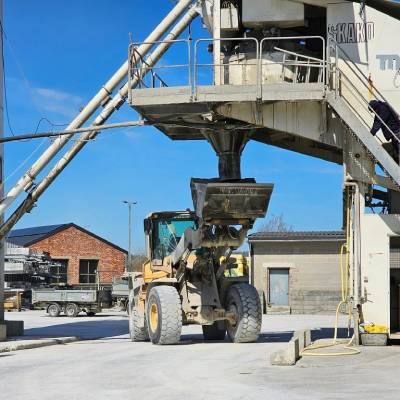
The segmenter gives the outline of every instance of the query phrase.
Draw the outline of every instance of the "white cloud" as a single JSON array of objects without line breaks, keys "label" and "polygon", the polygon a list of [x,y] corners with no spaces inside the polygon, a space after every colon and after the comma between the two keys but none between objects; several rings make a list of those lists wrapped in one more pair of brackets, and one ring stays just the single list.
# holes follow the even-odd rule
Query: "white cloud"
[{"label": "white cloud", "polygon": [[83,99],[79,96],[66,92],[54,89],[46,88],[36,88],[35,90],[39,98],[40,108],[47,112],[56,114],[60,116],[71,118],[77,115],[80,109],[84,104]]}]

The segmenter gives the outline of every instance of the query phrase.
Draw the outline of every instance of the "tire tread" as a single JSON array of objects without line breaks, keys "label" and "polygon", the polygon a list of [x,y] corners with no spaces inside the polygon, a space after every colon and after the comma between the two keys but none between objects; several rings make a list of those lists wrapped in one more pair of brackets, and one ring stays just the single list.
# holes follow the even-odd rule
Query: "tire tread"
[{"label": "tire tread", "polygon": [[236,343],[248,343],[257,341],[260,333],[262,321],[262,313],[260,300],[257,291],[252,285],[245,283],[233,284],[229,291],[236,291],[242,305],[242,318],[236,323],[238,324],[236,329],[229,328],[229,323],[228,326],[228,334],[232,341]]}]

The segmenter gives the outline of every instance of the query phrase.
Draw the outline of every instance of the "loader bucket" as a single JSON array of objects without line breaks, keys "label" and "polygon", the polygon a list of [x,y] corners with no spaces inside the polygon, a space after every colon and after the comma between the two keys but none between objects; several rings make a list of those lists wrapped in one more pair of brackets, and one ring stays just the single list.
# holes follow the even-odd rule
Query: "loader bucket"
[{"label": "loader bucket", "polygon": [[252,225],[257,218],[265,217],[269,203],[273,188],[273,184],[258,184],[253,180],[243,180],[235,182],[221,182],[214,180],[192,179],[191,183],[192,197],[196,214],[205,224],[226,225]]}]

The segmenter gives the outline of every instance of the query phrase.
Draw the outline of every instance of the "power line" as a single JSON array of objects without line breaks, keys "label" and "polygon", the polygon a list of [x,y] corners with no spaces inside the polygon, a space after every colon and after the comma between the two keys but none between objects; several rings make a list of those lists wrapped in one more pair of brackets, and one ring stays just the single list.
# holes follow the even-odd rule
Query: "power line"
[{"label": "power line", "polygon": [[2,55],[1,53],[2,59],[3,77],[4,97],[6,116],[8,126],[11,134],[14,136],[14,134],[11,123],[10,124],[9,109],[8,104],[7,91],[5,75],[5,71],[4,50],[4,38],[6,38],[2,23],[0,21],[1,37],[1,45]]},{"label": "power line", "polygon": [[35,130],[35,134],[37,134],[40,126],[43,121],[44,121],[48,122],[51,126],[56,127],[60,127],[69,125],[67,124],[57,124],[53,123],[46,117],[41,117],[40,120],[39,120]]},{"label": "power line", "polygon": [[75,129],[59,131],[37,132],[0,138],[0,143],[5,143],[9,142],[27,140],[48,137],[56,137],[68,135],[75,135],[75,134],[93,131],[99,131],[118,128],[127,127],[144,126],[153,124],[146,121],[141,120],[137,121],[131,121],[119,123],[105,124],[104,125],[92,126]]},{"label": "power line", "polygon": [[6,42],[8,47],[10,51],[11,56],[14,58],[15,64],[20,74],[30,96],[34,107],[41,116],[37,124],[36,130],[37,132],[42,121],[47,121],[50,125],[54,127],[63,126],[67,126],[67,123],[63,124],[53,123],[50,119],[45,116],[34,95],[35,91],[28,79],[23,69],[15,51],[5,31],[3,26],[0,21],[1,36],[2,46],[2,51],[3,75],[4,95],[5,101],[7,122],[11,133],[14,137],[15,134],[11,124],[11,120],[9,114],[9,110],[7,97],[6,74],[5,62],[4,53],[4,43]]}]

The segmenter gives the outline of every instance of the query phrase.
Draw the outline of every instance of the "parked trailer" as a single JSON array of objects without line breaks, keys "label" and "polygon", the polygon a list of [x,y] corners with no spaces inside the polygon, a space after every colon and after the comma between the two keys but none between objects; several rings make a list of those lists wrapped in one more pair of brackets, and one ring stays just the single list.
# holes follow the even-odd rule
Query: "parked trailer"
[{"label": "parked trailer", "polygon": [[49,289],[41,289],[39,290],[32,290],[32,304],[37,307],[43,307],[51,317],[58,317],[62,311],[69,317],[75,317],[82,311],[86,312],[90,317],[101,311],[101,291],[95,290],[71,290]]},{"label": "parked trailer", "polygon": [[120,307],[121,311],[127,311],[128,309],[127,304],[128,306],[129,298],[129,287],[128,280],[123,278],[114,278],[113,281],[111,294],[113,303]]}]

